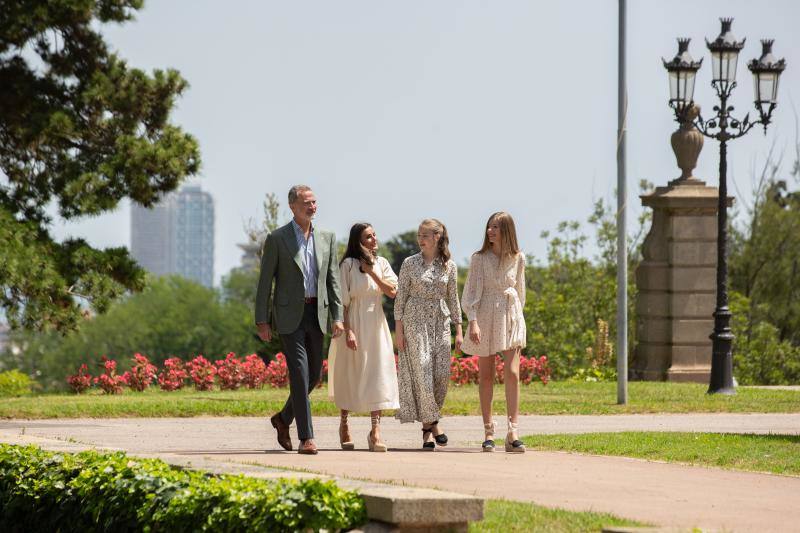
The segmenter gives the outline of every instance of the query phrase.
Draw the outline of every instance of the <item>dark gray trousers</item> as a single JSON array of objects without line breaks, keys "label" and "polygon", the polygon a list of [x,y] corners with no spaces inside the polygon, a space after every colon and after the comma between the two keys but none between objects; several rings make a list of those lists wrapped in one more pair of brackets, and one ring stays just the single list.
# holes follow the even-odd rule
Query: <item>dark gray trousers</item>
[{"label": "dark gray trousers", "polygon": [[284,350],[289,377],[290,395],[280,414],[282,420],[289,426],[296,419],[299,440],[305,440],[314,438],[311,416],[310,404],[308,396],[320,379],[322,364],[322,348],[324,335],[320,328],[317,313],[317,304],[305,304],[304,315],[298,328],[293,333],[280,335]]}]

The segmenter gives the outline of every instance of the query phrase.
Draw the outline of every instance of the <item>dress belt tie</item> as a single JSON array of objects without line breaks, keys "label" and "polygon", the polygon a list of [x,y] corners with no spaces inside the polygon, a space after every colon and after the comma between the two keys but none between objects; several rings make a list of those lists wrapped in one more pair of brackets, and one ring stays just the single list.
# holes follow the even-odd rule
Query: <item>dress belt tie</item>
[{"label": "dress belt tie", "polygon": [[504,290],[503,294],[510,300],[511,316],[510,339],[515,340],[521,338],[524,325],[524,318],[522,315],[522,305],[515,287],[509,287]]}]

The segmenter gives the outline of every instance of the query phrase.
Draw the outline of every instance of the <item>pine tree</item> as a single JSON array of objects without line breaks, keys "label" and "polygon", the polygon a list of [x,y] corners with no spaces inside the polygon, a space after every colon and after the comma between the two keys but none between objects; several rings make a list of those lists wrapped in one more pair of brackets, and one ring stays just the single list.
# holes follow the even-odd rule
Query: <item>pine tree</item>
[{"label": "pine tree", "polygon": [[114,210],[125,197],[144,206],[152,205],[199,169],[199,148],[194,138],[168,122],[175,100],[188,86],[176,70],[157,70],[149,74],[132,67],[110,50],[97,28],[103,23],[127,23],[142,6],[142,0],[0,0],[0,303],[12,327],[67,330],[78,324],[82,300],[99,313],[124,292],[143,288],[144,274],[124,248],[96,249],[80,238],[59,242],[52,237],[48,206],[54,206],[65,221]]}]

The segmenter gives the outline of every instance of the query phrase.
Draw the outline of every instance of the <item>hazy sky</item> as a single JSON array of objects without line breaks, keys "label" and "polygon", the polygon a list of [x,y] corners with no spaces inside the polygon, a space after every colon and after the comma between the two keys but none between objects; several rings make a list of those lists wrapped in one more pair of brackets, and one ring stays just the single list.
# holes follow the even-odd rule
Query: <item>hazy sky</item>
[{"label": "hazy sky", "polygon": [[[414,228],[423,217],[441,218],[450,230],[454,257],[461,263],[481,242],[485,220],[492,211],[507,210],[514,216],[524,251],[542,257],[546,246],[539,233],[566,219],[586,220],[594,198],[612,198],[616,180],[617,1],[606,0],[536,1],[486,0],[386,1],[378,0],[206,1],[150,0],[133,23],[105,28],[107,38],[132,67],[178,69],[192,86],[178,104],[173,120],[199,139],[204,164],[197,181],[214,196],[216,207],[216,279],[239,264],[244,221],[261,217],[264,194],[278,192],[286,217],[285,195],[291,184],[306,183],[314,188],[319,201],[318,224],[344,237],[353,221],[373,222],[380,239]],[[762,163],[771,142],[787,151],[785,167],[792,163],[795,126],[792,104],[800,105],[800,3],[795,0],[681,1],[628,1],[628,139],[629,221],[640,211],[637,183],[642,178],[662,185],[678,176],[668,137],[677,127],[669,108],[667,78],[660,57],[672,58],[677,50],[676,37],[692,37],[690,53],[706,59],[698,77],[695,99],[711,115],[710,59],[703,39],[717,37],[720,16],[734,16],[733,33],[748,40],[739,61],[739,85],[732,100],[740,115],[752,110],[753,87],[744,63],[760,54],[759,38],[775,37],[774,54],[787,59],[788,67],[781,80],[780,101],[767,137],[755,130],[729,147],[729,172],[744,194],[750,189],[752,168]],[[57,236],[82,235],[98,246],[130,245],[129,207],[125,205],[113,214],[56,227]],[[695,175],[717,185],[718,144],[707,139]]]}]

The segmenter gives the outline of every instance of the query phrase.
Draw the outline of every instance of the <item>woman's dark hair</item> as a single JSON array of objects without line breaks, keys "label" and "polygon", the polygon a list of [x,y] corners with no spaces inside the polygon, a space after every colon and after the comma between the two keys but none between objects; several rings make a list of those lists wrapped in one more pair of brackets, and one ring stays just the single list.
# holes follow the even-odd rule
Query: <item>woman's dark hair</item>
[{"label": "woman's dark hair", "polygon": [[359,262],[363,261],[371,265],[375,264],[375,257],[372,252],[364,247],[361,243],[361,236],[364,230],[373,226],[371,224],[364,222],[356,223],[351,227],[347,247],[340,261],[340,265],[348,258],[352,258]]}]

